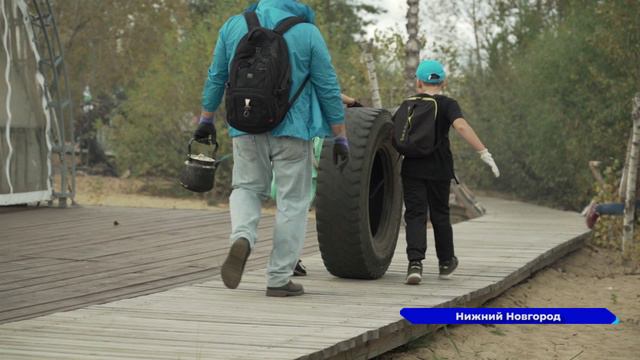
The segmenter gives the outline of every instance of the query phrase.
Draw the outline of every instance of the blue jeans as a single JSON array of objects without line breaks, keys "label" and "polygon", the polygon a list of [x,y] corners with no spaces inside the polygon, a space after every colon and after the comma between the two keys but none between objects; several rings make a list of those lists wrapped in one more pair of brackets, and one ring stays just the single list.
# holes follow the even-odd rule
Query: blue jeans
[{"label": "blue jeans", "polygon": [[289,137],[275,137],[268,133],[263,134],[233,137],[233,147],[234,161],[232,185],[233,189],[230,198],[230,210],[232,227],[231,242],[241,237],[247,238],[253,248],[257,240],[257,229],[260,218],[262,202],[270,197],[272,176],[276,177],[277,191],[277,210],[273,232],[273,247],[267,269],[267,286],[272,287],[279,287],[287,284],[299,257],[304,242],[310,198],[312,157],[311,142]]},{"label": "blue jeans", "polygon": [[[623,215],[624,211],[624,203],[604,203],[596,206],[595,211],[600,215]],[[640,208],[640,199],[636,203],[636,208]]]}]

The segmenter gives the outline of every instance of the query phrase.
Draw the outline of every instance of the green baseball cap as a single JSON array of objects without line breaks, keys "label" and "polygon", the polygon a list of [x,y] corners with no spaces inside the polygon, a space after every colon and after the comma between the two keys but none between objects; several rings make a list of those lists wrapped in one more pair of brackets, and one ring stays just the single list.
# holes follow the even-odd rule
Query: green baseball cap
[{"label": "green baseball cap", "polygon": [[426,83],[433,84],[440,84],[445,80],[446,76],[443,65],[439,62],[435,60],[423,60],[419,65],[416,72],[416,77],[420,80]]}]

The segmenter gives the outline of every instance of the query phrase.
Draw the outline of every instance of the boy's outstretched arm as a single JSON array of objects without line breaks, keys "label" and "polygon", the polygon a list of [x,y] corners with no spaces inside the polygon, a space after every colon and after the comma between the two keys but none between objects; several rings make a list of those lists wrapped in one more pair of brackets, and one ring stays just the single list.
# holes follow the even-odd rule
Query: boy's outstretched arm
[{"label": "boy's outstretched arm", "polygon": [[464,118],[458,118],[453,121],[452,125],[461,137],[462,136],[476,151],[480,152],[486,148],[477,135],[473,129]]},{"label": "boy's outstretched arm", "polygon": [[481,160],[491,167],[495,177],[499,177],[500,173],[498,168],[492,156],[476,134],[472,127],[468,124],[464,118],[458,118],[451,123],[458,133],[477,151],[481,158]]}]

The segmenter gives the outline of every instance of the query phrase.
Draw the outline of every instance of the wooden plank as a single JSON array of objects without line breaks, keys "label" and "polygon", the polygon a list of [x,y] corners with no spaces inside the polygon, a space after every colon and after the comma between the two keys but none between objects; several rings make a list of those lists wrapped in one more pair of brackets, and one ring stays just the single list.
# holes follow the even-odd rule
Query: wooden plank
[{"label": "wooden plank", "polygon": [[[217,267],[221,264],[218,260],[223,259],[227,251],[226,238],[222,245],[213,243],[206,237],[199,236],[193,239],[193,245],[190,245],[192,239],[175,243],[159,245],[152,248],[148,246],[140,246],[134,249],[104,256],[91,257],[90,261],[78,261],[70,264],[65,262],[64,269],[57,270],[53,267],[40,268],[36,271],[24,272],[18,272],[28,278],[14,281],[9,280],[11,274],[7,274],[7,279],[0,281],[0,291],[10,290],[20,288],[19,293],[33,292],[52,287],[58,287],[60,281],[72,280],[82,282],[90,280],[87,276],[112,277],[118,273],[135,273],[176,263],[187,263],[193,266],[200,266],[203,261],[206,267]],[[262,241],[258,243],[254,249],[252,260],[259,259],[269,254],[271,247],[270,243]],[[100,270],[99,272],[86,274],[81,271],[85,266],[91,266],[95,271]],[[177,252],[176,248],[188,249],[188,251]],[[116,268],[112,267],[114,262],[122,265]],[[144,256],[141,256],[140,252],[144,250]],[[45,287],[36,287],[40,285]]]},{"label": "wooden plank", "polygon": [[[111,208],[107,207],[88,207],[62,210],[47,208],[23,208],[13,211],[4,210],[0,219],[0,228],[6,229],[0,242],[2,258],[0,289],[3,295],[0,302],[0,323],[20,319],[146,294],[200,281],[216,275],[220,264],[226,255],[230,230],[228,213],[218,211]],[[260,223],[259,235],[262,239],[255,248],[248,269],[264,267],[271,249],[273,217],[266,215]],[[303,250],[305,254],[316,253],[315,233],[312,229],[307,235],[307,243]],[[117,227],[113,225],[113,218],[121,222]]]}]

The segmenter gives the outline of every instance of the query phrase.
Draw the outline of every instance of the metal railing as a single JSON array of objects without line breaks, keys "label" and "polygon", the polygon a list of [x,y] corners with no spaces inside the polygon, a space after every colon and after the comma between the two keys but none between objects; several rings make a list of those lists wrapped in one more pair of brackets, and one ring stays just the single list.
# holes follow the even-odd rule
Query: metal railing
[{"label": "metal railing", "polygon": [[67,200],[74,200],[76,188],[75,180],[76,172],[73,106],[72,108],[70,89],[62,48],[54,15],[49,0],[31,0],[30,17],[34,32],[35,40],[41,57],[39,69],[45,79],[45,83],[47,88],[48,108],[54,121],[55,131],[51,132],[53,142],[52,151],[58,158],[57,162],[52,161],[54,177],[59,176],[59,181],[52,180],[53,186],[53,195],[58,201],[60,207],[67,207]]}]

